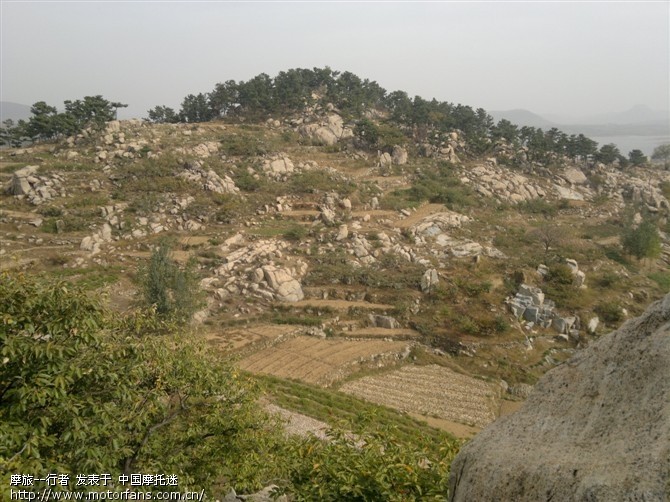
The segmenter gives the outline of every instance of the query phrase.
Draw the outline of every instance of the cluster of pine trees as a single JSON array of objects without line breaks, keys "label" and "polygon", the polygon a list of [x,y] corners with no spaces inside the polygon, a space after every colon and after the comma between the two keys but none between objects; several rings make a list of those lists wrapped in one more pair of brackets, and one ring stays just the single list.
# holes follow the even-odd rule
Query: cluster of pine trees
[{"label": "cluster of pine trees", "polygon": [[416,96],[412,98],[404,91],[389,92],[376,82],[361,78],[350,72],[339,72],[327,68],[293,69],[280,72],[274,79],[263,73],[245,82],[231,80],[217,84],[210,93],[190,94],[184,98],[179,111],[165,106],[157,106],[148,112],[148,119],[155,123],[204,122],[224,117],[232,119],[259,120],[274,116],[284,116],[301,112],[313,105],[331,103],[347,118],[369,127],[365,120],[365,112],[374,109],[386,112],[389,121],[405,128],[407,135],[420,140],[441,137],[441,133],[460,129],[466,136],[470,150],[477,155],[485,154],[502,140],[518,148],[526,147],[530,161],[546,162],[553,156],[565,155],[572,158],[588,158],[607,163],[619,162],[623,167],[630,162],[636,165],[643,163],[646,159],[640,150],[632,151],[628,158],[623,157],[615,145],[605,145],[598,150],[598,143],[581,134],[568,135],[554,127],[547,131],[533,127],[519,127],[504,118],[496,124],[491,116],[483,109]]}]

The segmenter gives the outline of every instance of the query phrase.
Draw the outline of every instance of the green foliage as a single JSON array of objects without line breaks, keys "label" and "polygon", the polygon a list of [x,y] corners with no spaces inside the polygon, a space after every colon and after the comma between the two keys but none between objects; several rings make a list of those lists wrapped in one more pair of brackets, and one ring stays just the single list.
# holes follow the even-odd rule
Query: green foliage
[{"label": "green foliage", "polygon": [[629,159],[630,163],[634,166],[638,166],[643,165],[647,162],[647,158],[642,151],[638,149],[635,149],[629,152]]},{"label": "green foliage", "polygon": [[444,204],[451,209],[460,208],[472,205],[472,193],[469,187],[463,185],[455,174],[454,167],[450,164],[445,162],[439,164],[434,168],[426,168],[419,173],[409,189],[396,191],[392,195],[399,196],[403,196],[407,201],[416,203],[427,201],[433,203],[440,203]]},{"label": "green foliage", "polygon": [[152,109],[148,111],[148,117],[151,122],[156,123],[174,123],[179,122],[179,115],[172,108],[164,106],[157,106]]},{"label": "green foliage", "polygon": [[649,274],[649,278],[656,282],[664,292],[670,292],[670,272],[654,272],[656,273]]},{"label": "green foliage", "polygon": [[630,226],[625,229],[622,238],[622,245],[625,252],[636,257],[639,260],[643,258],[654,258],[660,255],[661,247],[661,242],[657,227],[652,221],[644,221],[635,228]]},{"label": "green foliage", "polygon": [[[284,117],[303,112],[309,107],[332,103],[347,120],[358,121],[354,135],[365,148],[388,150],[396,144],[406,144],[410,131],[414,140],[438,144],[445,133],[457,130],[465,134],[468,154],[480,155],[492,149],[496,140],[504,139],[509,142],[527,147],[529,161],[546,161],[561,155],[584,158],[597,153],[597,143],[581,134],[569,136],[555,128],[545,132],[538,128],[521,127],[504,120],[495,125],[492,118],[483,108],[474,109],[469,106],[424,99],[417,95],[411,99],[405,91],[388,92],[375,81],[363,79],[348,71],[340,72],[327,67],[308,69],[298,68],[280,72],[274,79],[263,72],[247,81],[217,83],[210,93],[186,96],[180,114],[180,121],[195,122],[225,117],[232,120],[246,120],[259,121],[280,114]],[[384,111],[395,125],[374,123],[368,119],[365,112],[373,109]],[[160,110],[153,109],[160,116]]]},{"label": "green foliage", "polygon": [[358,122],[354,129],[354,135],[360,142],[371,148],[376,147],[379,137],[379,131],[377,126],[370,120],[365,118]]},{"label": "green foliage", "polygon": [[519,210],[523,212],[534,214],[540,214],[547,218],[551,217],[555,215],[557,211],[557,207],[549,202],[542,198],[535,198],[523,202],[518,205]]},{"label": "green foliage", "polygon": [[85,96],[83,100],[69,101],[64,102],[66,112],[65,115],[73,119],[75,131],[80,130],[88,126],[92,126],[98,129],[102,129],[105,123],[115,119],[117,108],[128,107],[125,103],[111,102],[105,99],[100,95],[95,96]]},{"label": "green foliage", "polygon": [[593,309],[600,317],[604,321],[610,323],[617,323],[623,320],[623,313],[621,308],[619,304],[615,302],[601,302]]},{"label": "green foliage", "polygon": [[615,162],[620,156],[620,152],[615,144],[606,144],[601,147],[599,151],[596,155],[596,160],[605,164],[611,164]]},{"label": "green foliage", "polygon": [[[353,433],[336,430],[329,431],[329,440],[325,442],[315,438],[306,439],[294,446],[291,457],[300,458],[300,462],[293,462],[289,467],[289,489],[299,501],[317,500],[324,501],[372,501],[443,500],[447,497],[449,466],[458,449],[457,443],[446,441],[439,445],[437,454],[433,442],[427,438],[418,439],[411,445],[393,440],[393,430],[385,427],[373,427],[375,416],[361,416],[356,423],[347,424],[353,428]],[[367,431],[362,425],[368,425]]]},{"label": "green foliage", "polygon": [[30,141],[26,127],[27,125],[24,120],[20,120],[16,124],[12,119],[8,119],[2,122],[2,126],[0,128],[0,145],[6,145],[10,147],[18,148],[25,142]]},{"label": "green foliage", "polygon": [[573,285],[574,277],[572,270],[568,265],[562,264],[554,264],[548,267],[548,271],[545,277],[545,282],[557,287]]},{"label": "green foliage", "polygon": [[199,290],[198,279],[195,268],[197,263],[192,258],[182,270],[172,257],[171,244],[164,239],[155,249],[146,268],[141,271],[140,275],[144,298],[144,304],[156,309],[157,314],[180,323],[186,323],[202,304],[202,295]]},{"label": "green foliage", "polygon": [[266,144],[263,142],[262,138],[249,134],[239,133],[241,134],[227,135],[221,140],[222,150],[226,155],[237,156],[243,156],[247,157],[264,155],[269,151]]},{"label": "green foliage", "polygon": [[56,108],[43,101],[35,103],[31,108],[31,117],[27,122],[19,121],[18,127],[11,124],[5,124],[3,136],[10,139],[4,142],[17,147],[26,140],[48,140],[63,136],[73,135],[88,127],[99,129],[103,128],[105,123],[115,119],[117,109],[128,105],[120,103],[108,101],[100,95],[95,96],[87,96],[80,100],[73,101],[69,100],[64,101],[65,112],[59,114]]},{"label": "green foliage", "polygon": [[670,168],[670,144],[663,144],[655,148],[652,154],[652,159],[655,160],[662,161],[666,170]]},{"label": "green foliage", "polygon": [[298,242],[303,240],[307,234],[306,228],[301,225],[297,224],[292,226],[287,230],[283,234],[284,238],[290,241]]},{"label": "green foliage", "polygon": [[207,94],[200,93],[197,95],[189,94],[183,100],[179,114],[179,119],[183,122],[193,123],[200,122],[205,122],[211,120],[214,116],[210,108]]},{"label": "green foliage", "polygon": [[555,301],[560,308],[579,308],[584,295],[584,292],[574,286],[574,278],[571,268],[563,263],[556,263],[549,266],[549,270],[544,279],[544,284],[542,288],[548,297]]},{"label": "green foliage", "polygon": [[289,182],[289,192],[297,194],[305,194],[334,191],[344,196],[349,195],[355,190],[356,186],[353,182],[322,170],[306,170],[298,173],[292,176]]},{"label": "green foliage", "polygon": [[[257,476],[267,474],[265,465],[252,452],[264,456],[271,441],[272,431],[255,405],[256,390],[252,383],[221,363],[206,345],[189,335],[145,336],[157,332],[166,333],[166,323],[149,310],[124,318],[109,315],[84,291],[65,283],[5,275],[0,278],[0,359],[0,476],[4,479],[13,472],[43,475],[54,472],[73,475],[88,472],[100,473],[163,472],[178,474],[180,485],[209,491],[214,481],[222,477],[240,485],[259,484]],[[10,498],[6,482],[1,490],[2,498]]]}]

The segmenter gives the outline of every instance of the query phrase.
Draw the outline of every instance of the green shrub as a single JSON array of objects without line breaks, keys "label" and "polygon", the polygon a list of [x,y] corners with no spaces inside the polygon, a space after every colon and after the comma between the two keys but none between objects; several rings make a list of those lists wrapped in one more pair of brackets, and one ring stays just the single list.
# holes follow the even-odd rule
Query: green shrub
[{"label": "green shrub", "polygon": [[458,449],[458,443],[449,440],[439,444],[437,454],[430,438],[417,439],[412,445],[394,439],[394,429],[381,426],[365,429],[360,424],[374,424],[373,419],[358,416],[347,428],[353,427],[353,433],[342,430],[330,430],[328,442],[313,437],[293,445],[291,457],[303,459],[288,465],[289,485],[280,491],[294,493],[297,500],[339,501],[344,500],[355,502],[372,501],[444,500],[448,492],[448,482],[449,466]]},{"label": "green shrub", "polygon": [[660,255],[661,247],[661,240],[656,225],[650,221],[644,221],[635,228],[629,227],[624,230],[622,238],[622,245],[625,252],[636,257],[639,260],[643,258],[654,258]]},{"label": "green shrub", "polygon": [[518,205],[518,209],[523,212],[534,214],[540,214],[546,217],[550,217],[555,216],[557,210],[557,206],[553,205],[544,199],[540,198],[535,198],[521,203]]},{"label": "green shrub", "polygon": [[58,217],[62,216],[63,212],[62,208],[51,206],[44,207],[44,206],[40,208],[39,207],[38,212],[39,214],[45,217]]},{"label": "green shrub", "polygon": [[295,225],[290,228],[284,232],[283,237],[290,241],[297,242],[303,240],[307,234],[307,230],[303,226],[299,225]]},{"label": "green shrub", "polygon": [[666,292],[670,292],[670,272],[657,272],[655,273],[651,273],[648,277],[654,281],[660,286],[662,290]]},{"label": "green shrub", "polygon": [[617,323],[623,320],[623,313],[621,308],[619,304],[615,302],[601,302],[593,309],[600,317],[604,322],[613,323]]},{"label": "green shrub", "polygon": [[544,279],[546,282],[555,287],[562,287],[571,286],[574,280],[574,276],[570,267],[565,264],[560,263],[558,264],[549,265],[548,272]]},{"label": "green shrub", "polygon": [[167,240],[163,240],[153,252],[149,264],[139,273],[144,296],[144,305],[155,307],[157,314],[180,323],[186,323],[202,305],[202,294],[199,289],[195,260],[191,259],[183,269],[172,259],[172,245]]},{"label": "green shrub", "polygon": [[226,136],[220,141],[222,146],[221,149],[226,155],[235,156],[260,156],[268,153],[268,149],[263,140],[250,134],[241,133],[239,134],[231,134]]},{"label": "green shrub", "polygon": [[[258,392],[253,383],[225,365],[206,343],[189,334],[175,334],[150,311],[143,310],[124,317],[107,313],[87,291],[67,283],[26,276],[2,275],[0,279],[0,308],[3,318],[0,328],[0,387],[3,391],[0,411],[0,478],[9,479],[9,474],[53,472],[108,472],[114,476],[127,472],[162,472],[179,474],[179,483],[194,490],[204,489],[210,496],[217,481],[224,479],[236,487],[257,489],[277,472],[269,473],[277,464],[272,462],[272,455],[280,444],[279,431],[269,423],[256,403]],[[0,490],[0,499],[10,500],[9,483],[4,483]],[[165,336],[150,336],[157,328]]]}]

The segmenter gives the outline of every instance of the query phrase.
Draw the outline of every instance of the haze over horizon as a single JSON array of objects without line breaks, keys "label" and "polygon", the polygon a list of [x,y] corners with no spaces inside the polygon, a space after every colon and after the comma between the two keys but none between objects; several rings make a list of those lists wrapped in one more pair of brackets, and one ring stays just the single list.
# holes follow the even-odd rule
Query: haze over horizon
[{"label": "haze over horizon", "polygon": [[91,2],[87,3],[2,1],[0,100],[28,104],[43,100],[61,109],[63,101],[96,94],[129,104],[119,117],[145,117],[148,109],[161,104],[178,109],[184,95],[211,91],[217,82],[249,79],[262,72],[272,75],[290,68],[328,67],[374,80],[389,91],[402,90],[414,95],[494,110],[526,109],[538,114],[582,117],[623,111],[642,104],[656,110],[670,109],[670,2],[600,3],[231,3],[213,2],[147,3]]}]

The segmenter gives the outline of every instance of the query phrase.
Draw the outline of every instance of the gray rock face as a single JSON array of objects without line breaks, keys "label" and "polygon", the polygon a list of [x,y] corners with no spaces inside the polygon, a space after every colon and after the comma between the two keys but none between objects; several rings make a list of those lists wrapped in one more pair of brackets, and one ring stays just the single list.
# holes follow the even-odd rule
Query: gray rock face
[{"label": "gray rock face", "polygon": [[393,164],[400,165],[407,164],[408,158],[408,153],[406,149],[397,145],[395,145],[393,149],[392,156],[392,160]]},{"label": "gray rock face", "polygon": [[450,501],[459,501],[666,501],[670,493],[670,294],[664,300],[654,303],[641,317],[628,321],[618,330],[603,337],[562,365],[550,371],[540,380],[524,405],[517,413],[502,418],[483,431],[462,449],[452,464],[450,479]]},{"label": "gray rock face", "polygon": [[388,329],[396,329],[400,327],[398,322],[394,317],[389,316],[370,314],[369,316],[369,320],[372,326],[377,327]]},{"label": "gray rock face", "polygon": [[421,288],[422,292],[430,292],[435,286],[439,284],[439,278],[438,273],[436,269],[428,269],[424,274],[421,280]]},{"label": "gray rock face", "polygon": [[302,300],[304,296],[300,283],[290,274],[288,270],[275,267],[275,266],[268,265],[261,268],[263,269],[264,277],[268,284],[274,291],[280,301],[289,302],[296,302]]}]

